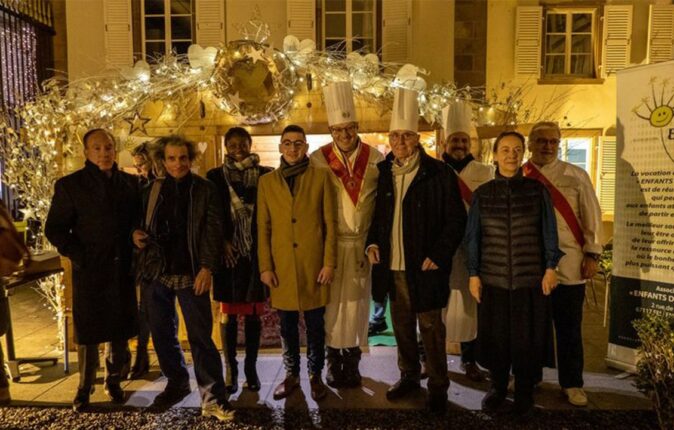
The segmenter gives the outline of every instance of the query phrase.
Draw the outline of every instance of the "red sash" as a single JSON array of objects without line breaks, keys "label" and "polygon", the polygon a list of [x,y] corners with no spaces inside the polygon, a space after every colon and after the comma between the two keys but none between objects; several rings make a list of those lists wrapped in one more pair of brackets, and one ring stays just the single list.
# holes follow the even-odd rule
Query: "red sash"
[{"label": "red sash", "polygon": [[471,205],[472,199],[472,192],[468,186],[462,178],[457,174],[458,183],[461,196],[465,203],[469,206]]},{"label": "red sash", "polygon": [[362,143],[360,152],[354,164],[353,175],[349,175],[348,168],[342,162],[336,154],[331,144],[324,145],[320,149],[333,173],[341,180],[354,205],[357,205],[360,192],[368,163],[370,152],[370,148],[367,144]]},{"label": "red sash", "polygon": [[552,198],[555,209],[558,211],[567,224],[581,248],[585,245],[585,241],[582,229],[579,222],[574,213],[572,208],[564,196],[540,171],[534,164],[529,161],[523,165],[523,171],[525,176],[538,180],[547,188]]}]

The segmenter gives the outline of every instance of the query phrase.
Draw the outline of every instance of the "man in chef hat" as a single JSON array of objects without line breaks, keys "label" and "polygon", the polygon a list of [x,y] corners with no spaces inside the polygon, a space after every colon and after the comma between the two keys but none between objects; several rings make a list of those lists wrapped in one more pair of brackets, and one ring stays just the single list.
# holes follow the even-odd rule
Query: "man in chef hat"
[{"label": "man in chef hat", "polygon": [[[466,211],[470,206],[473,190],[494,177],[494,169],[475,160],[470,151],[471,145],[471,136],[475,129],[472,123],[472,106],[466,101],[458,100],[444,108],[442,112],[442,123],[446,137],[442,158],[449,167],[456,173],[460,192]],[[445,320],[447,332],[447,340],[451,342],[461,342],[461,366],[469,379],[479,382],[484,381],[484,374],[476,364],[475,343],[477,332],[477,304],[471,295],[468,286],[468,273],[466,267],[466,259],[465,252],[461,246],[454,255],[450,280],[450,298],[447,306]]]},{"label": "man in chef hat", "polygon": [[313,166],[328,170],[338,203],[337,265],[325,314],[327,369],[326,381],[330,386],[346,388],[359,386],[361,382],[359,367],[362,346],[366,346],[368,339],[368,320],[371,290],[370,264],[363,252],[369,226],[372,220],[379,171],[375,165],[384,159],[381,152],[360,140],[351,82],[335,82],[323,87],[329,130],[333,141],[321,147],[311,155],[310,160]]},{"label": "man in chef hat", "polygon": [[381,302],[387,293],[391,301],[391,313],[394,332],[398,348],[398,363],[402,377],[386,392],[389,400],[400,399],[416,392],[420,386],[420,364],[416,330],[418,324],[426,357],[429,395],[427,405],[431,411],[442,414],[446,411],[448,385],[445,339],[446,334],[441,312],[449,298],[449,280],[453,255],[461,242],[465,228],[466,214],[459,192],[456,176],[448,166],[426,154],[420,144],[418,130],[418,111],[417,92],[397,87],[395,94],[389,137],[392,150],[386,160],[378,164],[380,174],[378,182],[374,219],[368,235],[366,252],[373,267],[373,299]]}]

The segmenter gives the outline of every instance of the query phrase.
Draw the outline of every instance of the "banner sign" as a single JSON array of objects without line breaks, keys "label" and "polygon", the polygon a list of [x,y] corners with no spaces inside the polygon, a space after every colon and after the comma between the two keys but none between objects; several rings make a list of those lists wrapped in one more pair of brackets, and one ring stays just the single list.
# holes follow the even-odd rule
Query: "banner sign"
[{"label": "banner sign", "polygon": [[674,82],[674,61],[626,69],[617,73],[617,102],[616,189],[613,246],[613,273],[610,295],[611,299],[608,362],[633,370],[636,358],[634,348],[638,346],[638,341],[632,322],[646,312],[674,316]]}]

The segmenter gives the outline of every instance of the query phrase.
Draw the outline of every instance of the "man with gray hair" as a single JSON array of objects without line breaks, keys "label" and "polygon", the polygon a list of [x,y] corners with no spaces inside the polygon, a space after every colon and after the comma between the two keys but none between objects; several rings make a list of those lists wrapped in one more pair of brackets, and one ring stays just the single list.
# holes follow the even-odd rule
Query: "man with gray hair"
[{"label": "man with gray hair", "polygon": [[557,271],[560,284],[551,294],[557,347],[557,360],[559,383],[569,402],[576,406],[586,406],[588,402],[584,391],[582,374],[583,370],[582,313],[585,294],[585,282],[596,274],[599,257],[602,251],[601,239],[602,231],[601,209],[590,178],[585,170],[570,163],[559,160],[558,156],[561,137],[561,130],[555,122],[539,122],[533,126],[529,134],[528,147],[532,157],[523,167],[524,174],[543,183],[549,191],[552,198],[557,219],[559,246],[565,255],[559,263]]}]

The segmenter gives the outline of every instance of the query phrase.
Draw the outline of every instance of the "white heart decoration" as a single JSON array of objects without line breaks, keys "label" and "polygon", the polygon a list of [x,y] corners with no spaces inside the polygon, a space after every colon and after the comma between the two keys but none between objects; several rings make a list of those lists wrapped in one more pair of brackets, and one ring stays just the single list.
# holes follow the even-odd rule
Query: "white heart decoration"
[{"label": "white heart decoration", "polygon": [[206,142],[199,142],[198,144],[198,148],[201,154],[204,154],[206,151],[208,147],[208,143]]},{"label": "white heart decoration", "polygon": [[284,38],[283,43],[283,50],[285,53],[298,51],[300,48],[300,42],[298,38],[292,35],[288,35]]},{"label": "white heart decoration", "polygon": [[303,53],[308,53],[313,52],[316,48],[316,42],[310,39],[303,39],[299,44],[299,50]]},{"label": "white heart decoration", "polygon": [[187,55],[190,66],[194,69],[208,70],[213,68],[215,64],[215,59],[217,55],[218,49],[214,47],[203,48],[197,44],[191,44],[188,49]]},{"label": "white heart decoration", "polygon": [[126,79],[131,80],[137,79],[145,82],[149,81],[150,77],[150,66],[145,60],[141,60],[136,62],[133,67],[125,67],[120,70],[121,75]]}]

